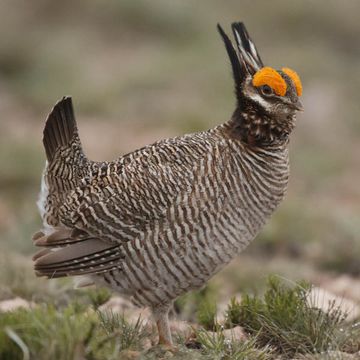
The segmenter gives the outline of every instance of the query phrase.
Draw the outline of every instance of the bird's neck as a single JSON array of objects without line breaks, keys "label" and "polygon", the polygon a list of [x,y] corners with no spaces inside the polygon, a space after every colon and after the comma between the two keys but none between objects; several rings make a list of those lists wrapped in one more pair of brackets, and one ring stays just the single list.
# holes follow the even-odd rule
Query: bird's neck
[{"label": "bird's neck", "polygon": [[276,148],[286,146],[289,141],[289,136],[294,127],[294,119],[288,119],[282,120],[275,118],[268,114],[262,109],[256,106],[252,106],[251,104],[242,104],[242,106],[238,106],[234,112],[231,118],[227,123],[227,127],[231,136],[251,146]]}]

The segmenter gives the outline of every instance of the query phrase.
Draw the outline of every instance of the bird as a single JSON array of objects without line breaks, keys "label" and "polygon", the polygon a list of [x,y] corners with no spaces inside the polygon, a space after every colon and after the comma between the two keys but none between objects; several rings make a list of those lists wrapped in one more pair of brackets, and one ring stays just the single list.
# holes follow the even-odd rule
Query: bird
[{"label": "bird", "polygon": [[175,299],[186,292],[203,287],[209,279],[245,249],[261,230],[284,198],[289,180],[289,146],[290,136],[296,124],[296,114],[304,109],[301,103],[302,85],[299,75],[289,68],[275,69],[264,64],[255,45],[242,22],[233,22],[231,26],[235,41],[231,40],[218,23],[217,27],[230,61],[236,99],[235,109],[229,119],[211,129],[161,140],[124,155],[113,161],[93,161],[87,158],[82,149],[71,97],[65,95],[54,107],[47,118],[43,134],[46,162],[42,177],[38,206],[44,227],[33,236],[34,245],[42,248],[33,256],[35,275],[51,278],[75,276],[83,286],[91,283],[107,287],[129,299],[137,306],[150,308],[156,324],[160,345],[173,346],[168,315]]}]

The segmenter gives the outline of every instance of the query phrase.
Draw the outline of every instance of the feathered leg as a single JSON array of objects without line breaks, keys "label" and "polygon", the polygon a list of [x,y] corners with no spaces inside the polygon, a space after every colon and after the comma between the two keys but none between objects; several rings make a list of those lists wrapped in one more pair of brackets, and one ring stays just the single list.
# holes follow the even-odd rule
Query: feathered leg
[{"label": "feathered leg", "polygon": [[171,348],[173,347],[173,345],[169,324],[168,314],[169,310],[169,306],[165,307],[157,308],[152,308],[153,315],[157,326],[159,338],[159,345],[163,345],[167,346]]}]

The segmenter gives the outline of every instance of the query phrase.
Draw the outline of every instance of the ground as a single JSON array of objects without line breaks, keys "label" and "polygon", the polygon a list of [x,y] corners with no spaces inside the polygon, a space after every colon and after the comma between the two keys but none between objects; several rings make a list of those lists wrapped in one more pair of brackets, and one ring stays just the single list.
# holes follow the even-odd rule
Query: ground
[{"label": "ground", "polygon": [[[296,129],[291,140],[291,178],[286,199],[264,230],[242,255],[216,276],[202,292],[189,295],[177,301],[173,314],[174,329],[193,326],[199,349],[187,349],[186,339],[178,338],[179,352],[172,358],[235,358],[274,358],[278,357],[347,358],[341,352],[356,354],[358,343],[349,336],[346,342],[342,334],[359,321],[360,285],[360,238],[359,138],[360,132],[358,93],[360,83],[359,50],[357,44],[360,33],[358,18],[360,3],[354,0],[344,3],[322,0],[316,2],[254,1],[229,1],[225,4],[214,0],[193,2],[156,0],[150,3],[144,0],[108,1],[105,7],[99,0],[51,3],[37,0],[30,3],[4,0],[0,14],[0,321],[0,359],[26,358],[51,359],[94,359],[144,356],[155,358],[159,355],[146,349],[151,345],[146,316],[139,325],[125,317],[112,320],[114,329],[107,330],[97,310],[108,297],[103,290],[73,290],[71,281],[37,279],[32,270],[31,255],[35,252],[30,237],[41,225],[35,204],[40,186],[40,176],[45,160],[41,139],[45,119],[54,103],[64,95],[72,95],[85,151],[93,160],[111,159],[155,140],[211,127],[230,118],[234,105],[230,65],[215,27],[218,21],[228,30],[232,20],[243,20],[255,41],[265,64],[279,68],[287,66],[299,72],[303,82],[305,112],[299,116]],[[327,305],[335,298],[343,311],[351,311],[349,319],[333,324],[335,329],[328,347],[291,353],[304,334],[305,325],[297,329],[298,338],[288,339],[289,345],[264,344],[258,330],[246,328],[246,321],[234,326],[243,330],[247,338],[244,343],[239,333],[230,342],[222,336],[226,309],[232,297],[246,299],[245,294],[262,296],[269,288],[267,277],[275,273],[287,286],[303,280],[312,285],[317,306],[328,312]],[[288,332],[295,330],[275,321],[277,314],[267,313],[264,319]],[[22,304],[27,310],[7,311],[13,305]],[[130,334],[120,336],[119,326]],[[256,308],[257,315],[263,314],[264,308]],[[322,330],[311,339],[320,339]],[[213,320],[216,307],[218,321]],[[179,325],[176,320],[188,321]]]}]

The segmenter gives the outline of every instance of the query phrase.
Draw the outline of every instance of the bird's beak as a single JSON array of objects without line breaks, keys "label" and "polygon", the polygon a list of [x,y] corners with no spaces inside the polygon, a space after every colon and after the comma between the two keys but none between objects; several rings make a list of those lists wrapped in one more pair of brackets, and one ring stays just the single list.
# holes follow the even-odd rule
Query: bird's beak
[{"label": "bird's beak", "polygon": [[298,101],[296,103],[292,103],[293,108],[298,111],[303,112],[304,110],[303,104],[302,104],[300,100],[296,100]]}]

